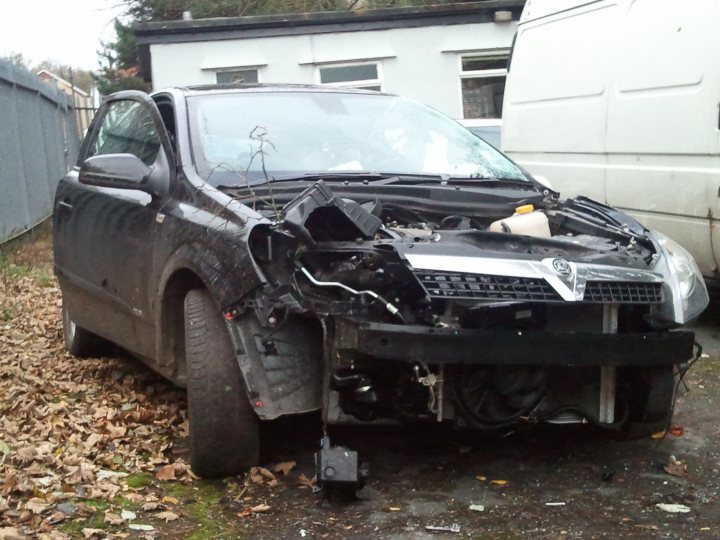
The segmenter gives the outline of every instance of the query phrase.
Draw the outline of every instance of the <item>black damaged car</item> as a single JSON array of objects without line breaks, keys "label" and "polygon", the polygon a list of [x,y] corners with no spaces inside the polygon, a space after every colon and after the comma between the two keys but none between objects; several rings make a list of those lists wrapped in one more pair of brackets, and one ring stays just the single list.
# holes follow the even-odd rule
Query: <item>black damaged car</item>
[{"label": "black damaged car", "polygon": [[622,436],[640,436],[662,429],[671,416],[677,377],[695,355],[693,332],[674,329],[697,316],[707,306],[707,291],[693,259],[682,247],[623,213],[586,198],[560,201],[558,195],[456,122],[423,105],[392,95],[334,87],[261,86],[176,88],[155,93],[123,92],[110,96],[101,107],[83,143],[78,164],[58,185],[54,211],[55,265],[62,290],[65,343],[76,356],[97,355],[109,341],[126,349],[188,391],[192,470],[207,477],[233,474],[259,461],[259,422],[320,409],[325,425],[415,422],[451,422],[459,428],[492,429],[531,422],[590,423]]}]

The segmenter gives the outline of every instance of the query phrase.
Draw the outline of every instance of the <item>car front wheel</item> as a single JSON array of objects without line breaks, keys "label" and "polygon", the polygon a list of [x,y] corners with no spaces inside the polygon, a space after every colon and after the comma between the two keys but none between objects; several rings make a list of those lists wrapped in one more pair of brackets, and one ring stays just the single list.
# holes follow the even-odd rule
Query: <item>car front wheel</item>
[{"label": "car front wheel", "polygon": [[259,458],[259,421],[248,400],[244,383],[226,325],[217,306],[207,291],[199,289],[189,291],[184,302],[185,348],[188,377],[187,385],[190,432],[189,448],[193,473],[206,478],[221,477],[235,475],[250,467],[257,465]]}]

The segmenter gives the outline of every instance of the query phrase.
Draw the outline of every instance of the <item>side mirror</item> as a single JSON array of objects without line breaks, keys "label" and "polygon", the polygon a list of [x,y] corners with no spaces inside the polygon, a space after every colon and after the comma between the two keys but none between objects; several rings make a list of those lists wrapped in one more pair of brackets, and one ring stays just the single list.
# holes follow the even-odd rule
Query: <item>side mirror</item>
[{"label": "side mirror", "polygon": [[83,184],[120,189],[128,189],[139,190],[155,196],[165,196],[169,190],[169,172],[164,152],[160,151],[156,163],[152,166],[148,166],[134,154],[108,154],[92,156],[83,162],[80,169],[78,179]]}]

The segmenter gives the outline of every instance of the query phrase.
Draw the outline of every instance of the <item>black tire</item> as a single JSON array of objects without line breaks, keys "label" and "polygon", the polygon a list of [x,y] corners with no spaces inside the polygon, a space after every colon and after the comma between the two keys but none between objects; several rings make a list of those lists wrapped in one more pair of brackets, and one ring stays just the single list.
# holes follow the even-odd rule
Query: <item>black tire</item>
[{"label": "black tire", "polygon": [[670,425],[676,381],[674,373],[674,366],[658,366],[650,368],[638,368],[626,371],[622,373],[626,389],[627,403],[629,408],[627,420],[621,427],[618,433],[618,439],[629,440],[649,437],[653,434],[667,429]]},{"label": "black tire", "polygon": [[107,355],[111,347],[109,342],[87,330],[77,325],[72,318],[64,301],[62,304],[63,334],[65,349],[72,355],[79,358],[98,357]]},{"label": "black tire", "polygon": [[207,291],[198,289],[189,291],[184,303],[185,339],[185,352],[188,376],[187,385],[190,435],[189,440],[191,467],[194,473],[205,478],[215,478],[236,475],[248,468],[257,465],[259,460],[259,420],[250,405],[228,331],[219,309]]}]

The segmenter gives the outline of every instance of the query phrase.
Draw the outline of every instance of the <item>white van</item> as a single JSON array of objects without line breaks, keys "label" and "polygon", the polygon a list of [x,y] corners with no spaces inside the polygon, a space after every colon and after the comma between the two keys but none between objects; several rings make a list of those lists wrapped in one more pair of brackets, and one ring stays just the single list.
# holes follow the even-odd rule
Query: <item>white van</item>
[{"label": "white van", "polygon": [[716,0],[527,0],[518,28],[504,98],[502,143],[504,151],[532,173],[545,176],[564,197],[581,194],[628,211],[642,223],[675,239],[692,253],[706,278],[718,278],[720,255],[720,91],[720,3]]}]

